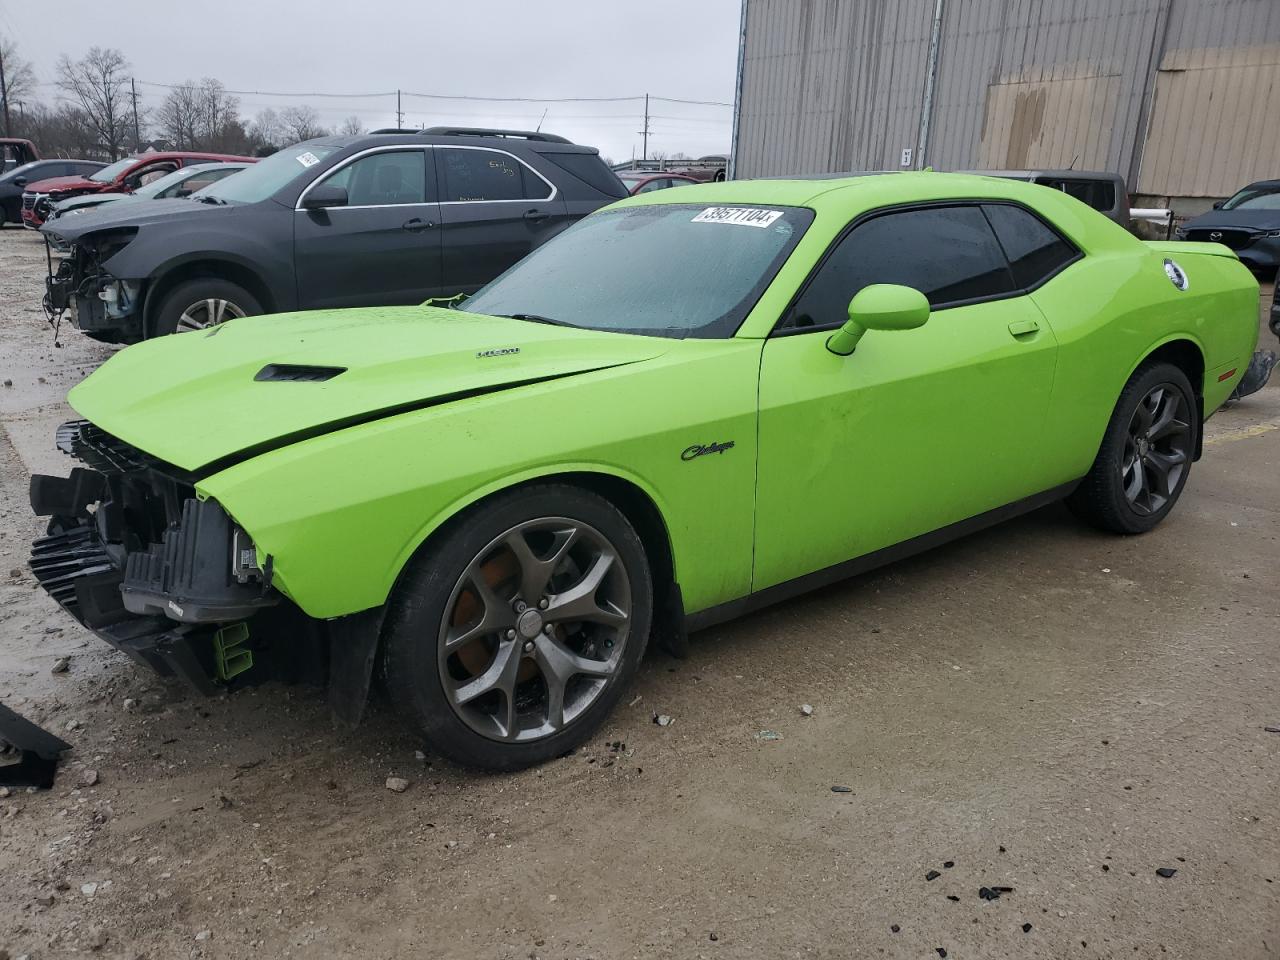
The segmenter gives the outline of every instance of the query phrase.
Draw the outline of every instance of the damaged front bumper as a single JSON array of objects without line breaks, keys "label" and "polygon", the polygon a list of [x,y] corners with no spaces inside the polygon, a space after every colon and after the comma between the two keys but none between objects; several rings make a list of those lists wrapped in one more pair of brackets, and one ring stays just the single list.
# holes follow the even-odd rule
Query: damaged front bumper
[{"label": "damaged front bumper", "polygon": [[[258,567],[254,545],[215,501],[197,499],[192,477],[120,441],[86,421],[72,421],[58,429],[57,446],[87,465],[67,477],[33,476],[30,491],[33,512],[50,518],[47,534],[33,543],[31,568],[40,584],[64,609],[103,640],[161,674],[179,676],[203,692],[210,692],[218,681],[229,680],[225,629],[279,603],[282,596],[272,588],[270,562]],[[243,631],[235,631],[236,642],[243,642]]]},{"label": "damaged front bumper", "polygon": [[[140,339],[143,331],[142,282],[117,278],[102,267],[95,253],[78,244],[69,244],[46,231],[46,242],[50,249],[44,306],[49,318],[55,319],[67,311],[74,326],[89,335],[111,342],[132,342]],[[56,262],[52,256],[53,250],[65,255]]]}]

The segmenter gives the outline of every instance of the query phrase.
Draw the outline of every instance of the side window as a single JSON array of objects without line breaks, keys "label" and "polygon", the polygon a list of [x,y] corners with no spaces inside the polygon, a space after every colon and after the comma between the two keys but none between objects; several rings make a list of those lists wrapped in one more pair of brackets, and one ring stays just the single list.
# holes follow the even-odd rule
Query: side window
[{"label": "side window", "polygon": [[641,194],[667,188],[670,186],[670,179],[661,178],[648,181],[636,192]]},{"label": "side window", "polygon": [[1020,289],[1034,287],[1070,263],[1078,254],[1076,248],[1026,209],[1006,204],[984,205],[985,211],[1010,263],[1015,285]]},{"label": "side window", "polygon": [[924,208],[880,215],[861,224],[842,239],[819,268],[784,322],[784,328],[835,327],[847,320],[848,303],[862,287],[877,283],[903,284],[923,292],[934,309],[964,301],[1010,294],[1014,289],[1007,262],[982,211],[976,206]]},{"label": "side window", "polygon": [[442,162],[443,176],[443,201],[546,200],[551,196],[551,187],[513,156],[498,151],[474,149],[436,148]]},{"label": "side window", "polygon": [[134,172],[125,179],[127,184],[131,189],[136,189],[167,175],[177,169],[177,164],[169,162],[163,162],[144,167]]},{"label": "side window", "polygon": [[1108,212],[1114,208],[1116,197],[1114,184],[1109,181],[1074,179],[1054,179],[1044,178],[1035,181],[1040,184],[1065,193],[1099,211]]},{"label": "side window", "polygon": [[426,153],[422,149],[373,153],[351,163],[323,181],[327,185],[343,187],[348,192],[348,206],[373,206],[426,203]]}]

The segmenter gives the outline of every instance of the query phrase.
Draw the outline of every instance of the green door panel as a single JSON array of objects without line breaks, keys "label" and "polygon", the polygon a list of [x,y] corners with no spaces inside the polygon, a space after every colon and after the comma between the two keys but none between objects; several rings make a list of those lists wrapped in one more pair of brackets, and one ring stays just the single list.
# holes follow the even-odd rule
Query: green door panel
[{"label": "green door panel", "polygon": [[[594,472],[629,479],[653,498],[664,519],[687,609],[691,612],[746,594],[750,584],[759,341],[661,341],[671,349],[660,358],[458,401],[334,432],[257,456],[203,480],[199,493],[217,499],[253,537],[260,553],[273,555],[276,581],[308,614],[317,617],[339,616],[384,603],[404,563],[439,524],[483,496],[536,477],[569,472]],[[700,456],[685,453],[691,447],[733,442],[731,447]]]},{"label": "green door panel", "polygon": [[1042,432],[1054,376],[1056,342],[1034,303],[1027,296],[936,311],[918,330],[867,332],[852,355],[840,358],[825,349],[825,332],[776,337],[765,343],[761,370],[757,532],[753,589],[757,590],[899,542],[1043,490],[1054,484],[1041,458]]}]

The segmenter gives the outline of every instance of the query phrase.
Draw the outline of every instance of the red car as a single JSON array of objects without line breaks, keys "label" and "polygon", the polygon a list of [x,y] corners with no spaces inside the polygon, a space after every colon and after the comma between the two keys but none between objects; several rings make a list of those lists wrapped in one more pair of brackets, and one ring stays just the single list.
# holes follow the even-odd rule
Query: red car
[{"label": "red car", "polygon": [[196,163],[232,161],[251,161],[255,158],[196,152],[151,152],[121,159],[87,176],[58,177],[35,182],[29,185],[23,193],[22,216],[24,226],[36,230],[43,224],[53,203],[74,196],[95,193],[131,193],[139,187],[184,166]]},{"label": "red car", "polygon": [[641,171],[622,171],[617,174],[632,195],[678,186],[701,182],[694,178],[683,174],[664,172]]}]

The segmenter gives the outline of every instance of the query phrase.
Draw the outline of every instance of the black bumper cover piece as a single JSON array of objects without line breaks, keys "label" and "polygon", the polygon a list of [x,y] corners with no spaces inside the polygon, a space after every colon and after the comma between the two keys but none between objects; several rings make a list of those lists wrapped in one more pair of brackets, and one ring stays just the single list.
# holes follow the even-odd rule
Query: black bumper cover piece
[{"label": "black bumper cover piece", "polygon": [[62,753],[70,749],[70,745],[0,703],[0,785],[11,787],[33,787],[47,789],[53,786],[57,763]]}]

